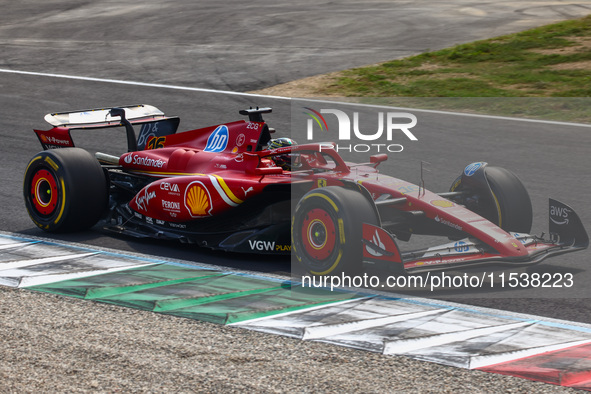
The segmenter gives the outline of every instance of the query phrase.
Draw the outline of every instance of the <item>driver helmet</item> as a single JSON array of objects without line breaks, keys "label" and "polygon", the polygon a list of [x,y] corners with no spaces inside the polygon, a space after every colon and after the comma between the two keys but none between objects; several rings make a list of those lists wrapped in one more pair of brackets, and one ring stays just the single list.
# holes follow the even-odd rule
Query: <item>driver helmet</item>
[{"label": "driver helmet", "polygon": [[[272,158],[276,165],[277,165],[285,170],[290,171],[292,170],[292,164],[296,164],[294,155],[288,154],[283,155],[273,156]],[[271,139],[267,145],[267,149],[275,149],[283,147],[297,145],[297,142],[290,138],[282,137],[281,138]]]}]

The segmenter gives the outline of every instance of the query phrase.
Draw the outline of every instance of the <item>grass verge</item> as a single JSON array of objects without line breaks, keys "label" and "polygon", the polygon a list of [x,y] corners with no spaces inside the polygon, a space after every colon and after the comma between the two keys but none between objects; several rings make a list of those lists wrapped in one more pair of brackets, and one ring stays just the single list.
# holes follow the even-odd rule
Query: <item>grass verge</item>
[{"label": "grass verge", "polygon": [[460,111],[591,123],[590,99],[583,98],[591,96],[591,16],[544,26],[517,33],[455,46],[406,58],[329,74],[311,84],[305,84],[307,97],[348,97],[347,101],[359,101],[388,105]]},{"label": "grass verge", "polygon": [[352,69],[341,73],[330,85],[322,88],[327,93],[339,92],[343,96],[373,96],[390,97],[395,96],[422,97],[584,97],[591,96],[591,15],[581,19],[567,21],[532,29],[523,32],[456,46],[438,51],[425,53],[400,60],[389,61],[378,65]]}]

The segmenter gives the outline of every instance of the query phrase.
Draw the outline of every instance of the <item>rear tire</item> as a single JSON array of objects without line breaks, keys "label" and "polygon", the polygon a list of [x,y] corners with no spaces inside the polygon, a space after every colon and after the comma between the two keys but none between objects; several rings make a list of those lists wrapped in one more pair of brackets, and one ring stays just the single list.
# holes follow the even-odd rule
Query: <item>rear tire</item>
[{"label": "rear tire", "polygon": [[363,248],[362,239],[362,223],[378,224],[377,215],[370,201],[358,191],[351,190],[336,186],[328,186],[308,192],[298,203],[292,221],[292,248],[299,263],[311,274],[321,276],[340,274],[355,275],[361,273]]},{"label": "rear tire", "polygon": [[[522,233],[530,233],[533,219],[533,213],[531,201],[528,193],[525,187],[518,177],[510,171],[500,167],[487,166],[485,170],[485,174],[492,193],[492,197],[480,195],[464,197],[462,203],[469,209],[489,220],[506,231]],[[466,189],[462,183],[462,177],[459,177],[452,185],[450,191],[462,191]]]},{"label": "rear tire", "polygon": [[106,210],[108,199],[108,185],[106,177],[100,164],[89,152],[78,148],[65,148],[40,152],[32,158],[25,172],[23,190],[26,208],[33,222],[40,228],[49,232],[69,232],[87,229],[97,223],[101,216]]}]

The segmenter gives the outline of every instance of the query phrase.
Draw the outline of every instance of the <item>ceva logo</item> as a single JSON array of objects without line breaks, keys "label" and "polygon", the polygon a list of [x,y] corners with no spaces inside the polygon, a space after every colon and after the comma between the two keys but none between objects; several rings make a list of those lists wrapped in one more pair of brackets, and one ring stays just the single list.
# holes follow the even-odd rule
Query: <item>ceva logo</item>
[{"label": "ceva logo", "polygon": [[[322,109],[318,111],[308,107],[303,107],[308,111],[304,113],[310,117],[307,121],[307,139],[310,141],[314,139],[314,131],[315,125],[320,128],[320,132],[328,131],[328,123],[322,114],[331,114],[336,116],[338,124],[338,141],[351,141],[353,137],[358,140],[367,141],[375,141],[382,140],[385,133],[385,139],[389,142],[394,139],[395,131],[401,131],[410,141],[418,141],[417,137],[409,130],[417,125],[417,119],[415,115],[409,113],[393,112],[378,112],[378,124],[377,131],[370,133],[365,133],[360,130],[359,121],[360,116],[359,112],[353,112],[353,121],[345,111],[334,109]],[[404,147],[400,144],[370,143],[364,143],[362,144],[353,144],[345,145],[341,144],[334,147],[337,151],[342,150],[358,152],[368,152],[372,150],[394,152],[401,152]]]},{"label": "ceva logo", "polygon": [[221,152],[226,149],[229,138],[228,126],[222,125],[216,128],[209,137],[204,151],[211,152]]}]

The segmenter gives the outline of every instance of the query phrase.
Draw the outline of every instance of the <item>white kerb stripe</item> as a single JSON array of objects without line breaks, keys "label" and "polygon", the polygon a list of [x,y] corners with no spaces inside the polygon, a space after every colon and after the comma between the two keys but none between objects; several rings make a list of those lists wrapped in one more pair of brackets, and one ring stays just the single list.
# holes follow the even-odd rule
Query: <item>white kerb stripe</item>
[{"label": "white kerb stripe", "polygon": [[352,332],[392,324],[397,322],[420,318],[426,316],[448,312],[451,311],[448,309],[437,309],[411,313],[405,313],[397,315],[362,320],[345,323],[314,326],[306,327],[302,339],[305,340],[310,340]]},{"label": "white kerb stripe", "polygon": [[386,341],[384,347],[384,354],[403,354],[426,348],[445,345],[449,343],[465,341],[472,338],[489,335],[499,332],[532,325],[536,323],[532,321],[521,322],[491,326],[474,329],[462,330],[449,333],[439,334],[409,339],[400,340]]},{"label": "white kerb stripe", "polygon": [[15,261],[6,263],[0,263],[0,276],[2,271],[21,268],[37,265],[58,262],[70,260],[75,259],[80,259],[98,254],[101,252],[93,252],[91,253],[87,253],[67,255],[32,259]]},{"label": "white kerb stripe", "polygon": [[144,267],[152,265],[156,265],[156,263],[144,263],[146,264],[141,264],[119,267],[79,272],[60,274],[47,275],[30,277],[24,277],[21,279],[18,287],[28,287],[48,284],[61,281],[78,279],[98,275],[122,271],[134,268]]}]

